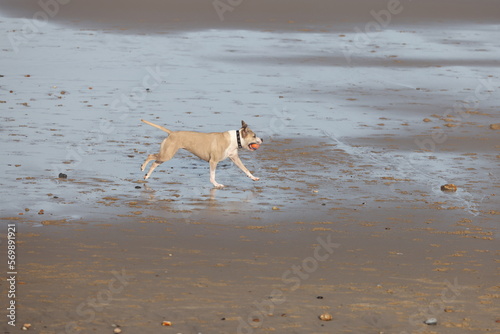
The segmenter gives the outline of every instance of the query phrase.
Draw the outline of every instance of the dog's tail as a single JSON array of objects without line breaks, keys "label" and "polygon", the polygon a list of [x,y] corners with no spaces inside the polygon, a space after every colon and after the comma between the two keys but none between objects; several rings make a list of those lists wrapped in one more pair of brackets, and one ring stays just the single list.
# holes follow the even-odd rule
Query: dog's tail
[{"label": "dog's tail", "polygon": [[145,120],[141,119],[141,121],[149,125],[150,125],[170,134],[172,131],[162,126],[158,125],[155,124]]}]

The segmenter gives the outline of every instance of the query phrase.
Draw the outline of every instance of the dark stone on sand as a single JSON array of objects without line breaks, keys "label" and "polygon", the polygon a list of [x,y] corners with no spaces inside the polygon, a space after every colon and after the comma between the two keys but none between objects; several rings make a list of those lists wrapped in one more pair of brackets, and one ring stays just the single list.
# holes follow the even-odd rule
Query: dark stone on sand
[{"label": "dark stone on sand", "polygon": [[319,299],[323,299],[325,297],[321,296],[318,296],[315,298]]},{"label": "dark stone on sand", "polygon": [[135,189],[141,189],[141,186],[135,186]]},{"label": "dark stone on sand", "polygon": [[63,173],[59,173],[58,177],[64,179],[68,178],[67,177],[67,175]]}]

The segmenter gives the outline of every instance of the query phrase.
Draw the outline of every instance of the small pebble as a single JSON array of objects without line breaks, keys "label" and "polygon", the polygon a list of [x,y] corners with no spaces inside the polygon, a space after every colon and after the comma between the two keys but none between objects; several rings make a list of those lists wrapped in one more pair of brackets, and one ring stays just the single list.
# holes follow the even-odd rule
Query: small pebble
[{"label": "small pebble", "polygon": [[318,296],[315,298],[319,299],[323,299],[323,296]]},{"label": "small pebble", "polygon": [[162,326],[172,326],[172,322],[168,321],[163,321],[162,324]]},{"label": "small pebble", "polygon": [[276,206],[274,206],[273,205],[272,210],[278,210],[280,209]]},{"label": "small pebble", "polygon": [[424,323],[428,325],[437,325],[437,319],[435,318],[430,318],[424,321]]},{"label": "small pebble", "polygon": [[141,189],[141,186],[135,186],[135,189]]},{"label": "small pebble", "polygon": [[333,319],[332,315],[331,315],[328,313],[324,313],[319,316],[319,318],[320,320],[325,321],[331,321]]},{"label": "small pebble", "polygon": [[58,177],[64,179],[68,178],[67,177],[67,175],[63,173],[59,173]]},{"label": "small pebble", "polygon": [[442,185],[441,188],[442,191],[452,192],[456,192],[457,190],[457,186],[453,184],[444,184],[446,185]]},{"label": "small pebble", "polygon": [[42,209],[40,210],[39,210],[38,214],[40,215],[44,214],[44,210]]},{"label": "small pebble", "polygon": [[119,333],[123,332],[122,331],[121,329],[117,327],[117,328],[114,329],[113,332],[118,334]]}]

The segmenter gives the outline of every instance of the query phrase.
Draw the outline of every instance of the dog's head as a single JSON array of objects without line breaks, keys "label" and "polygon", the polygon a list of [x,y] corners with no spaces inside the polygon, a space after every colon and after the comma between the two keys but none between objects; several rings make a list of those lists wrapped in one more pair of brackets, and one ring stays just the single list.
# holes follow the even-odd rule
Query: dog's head
[{"label": "dog's head", "polygon": [[259,138],[248,126],[243,120],[242,122],[242,126],[240,130],[242,145],[245,148],[251,151],[257,150],[253,148],[249,145],[253,144],[257,144],[259,145],[263,143],[263,139]]}]

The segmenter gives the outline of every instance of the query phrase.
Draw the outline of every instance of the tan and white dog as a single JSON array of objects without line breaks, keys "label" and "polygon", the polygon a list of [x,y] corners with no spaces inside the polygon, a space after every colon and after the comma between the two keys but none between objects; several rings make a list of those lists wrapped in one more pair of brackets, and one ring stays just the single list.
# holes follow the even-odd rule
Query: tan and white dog
[{"label": "tan and white dog", "polygon": [[166,128],[144,120],[141,121],[168,133],[169,135],[161,144],[159,154],[150,154],[141,166],[143,172],[150,161],[155,160],[148,172],[144,177],[145,180],[149,178],[155,168],[164,162],[170,160],[176,153],[181,148],[190,152],[209,163],[210,167],[210,182],[217,188],[223,188],[224,185],[217,183],[215,179],[215,173],[217,165],[220,161],[224,160],[229,157],[248,177],[255,181],[260,179],[251,174],[249,170],[242,163],[238,155],[238,148],[245,148],[254,152],[253,144],[262,144],[263,140],[255,135],[253,131],[249,129],[246,123],[242,120],[242,127],[238,130],[230,130],[225,132],[205,133],[189,131],[172,131]]}]

